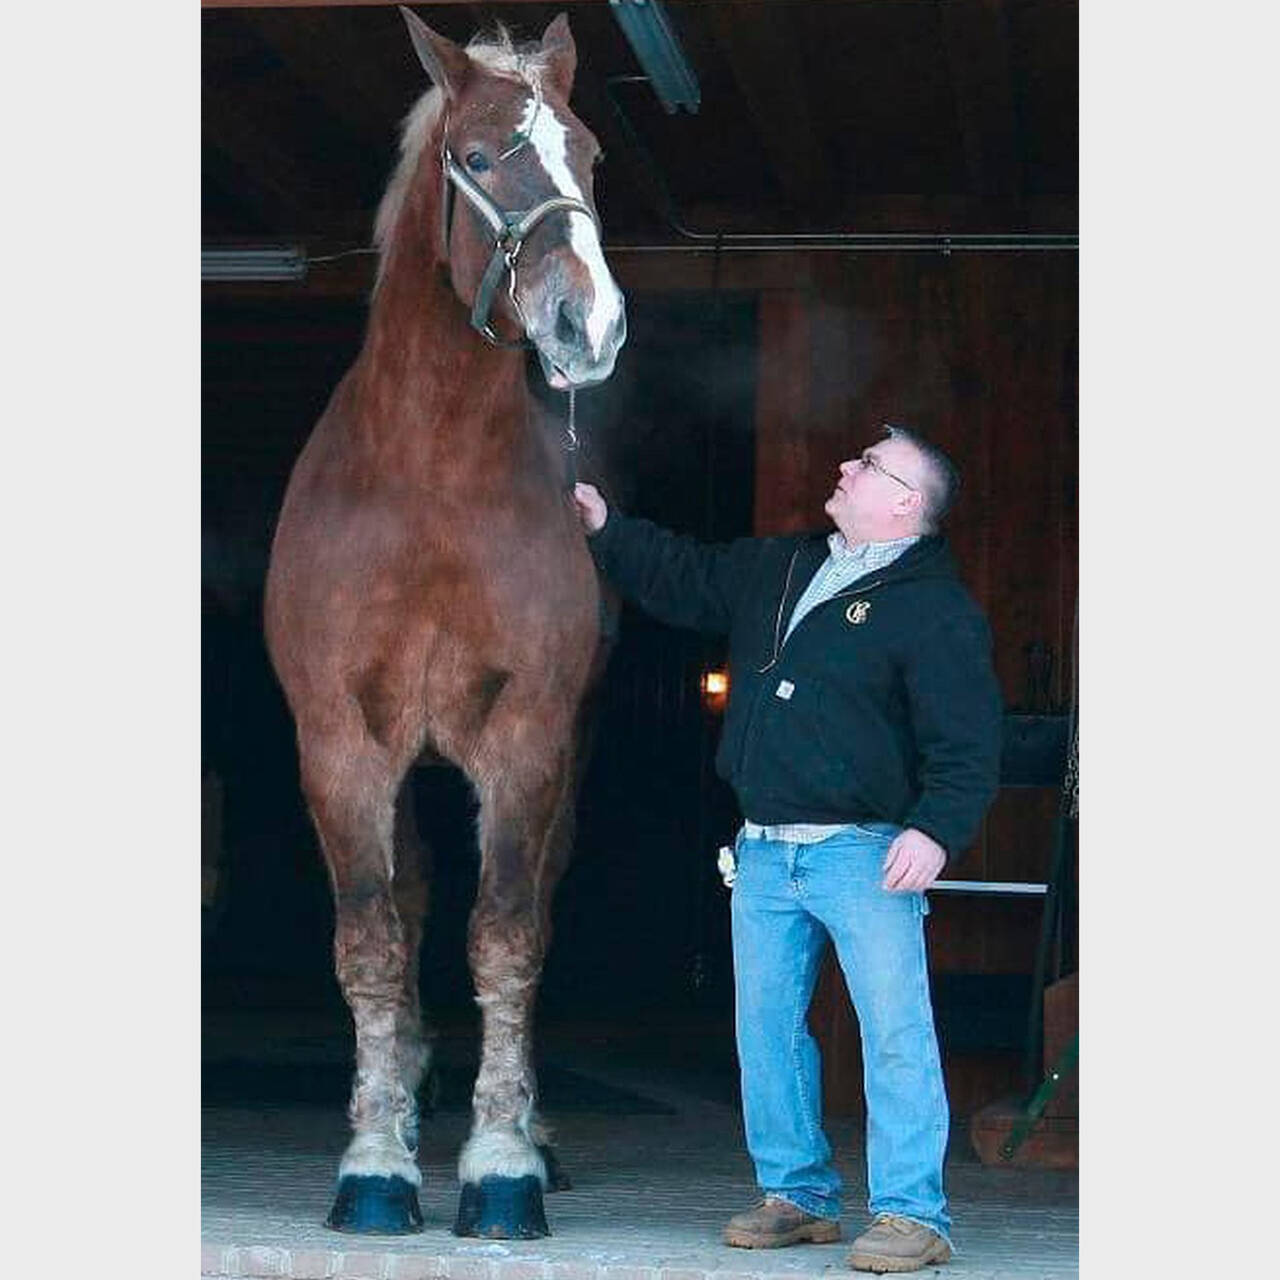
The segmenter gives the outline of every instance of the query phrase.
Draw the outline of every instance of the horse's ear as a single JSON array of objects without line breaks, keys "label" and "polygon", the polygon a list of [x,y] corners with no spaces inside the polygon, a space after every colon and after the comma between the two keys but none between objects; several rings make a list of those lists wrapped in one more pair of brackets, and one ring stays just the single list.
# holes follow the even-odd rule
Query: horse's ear
[{"label": "horse's ear", "polygon": [[435,32],[411,11],[403,6],[399,6],[408,28],[412,43],[422,65],[433,83],[449,98],[457,98],[471,73],[471,61],[463,49],[453,42]]},{"label": "horse's ear", "polygon": [[569,97],[576,69],[576,46],[570,30],[567,14],[562,11],[553,19],[544,32],[541,41],[543,51],[547,58],[549,80],[565,99]]}]

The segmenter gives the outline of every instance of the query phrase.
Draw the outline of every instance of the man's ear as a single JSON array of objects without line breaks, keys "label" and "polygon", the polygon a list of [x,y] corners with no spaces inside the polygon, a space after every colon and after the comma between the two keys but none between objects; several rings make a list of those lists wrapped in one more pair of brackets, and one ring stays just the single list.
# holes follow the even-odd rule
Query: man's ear
[{"label": "man's ear", "polygon": [[409,9],[400,5],[400,11],[408,27],[412,43],[422,65],[431,80],[450,101],[459,96],[472,73],[472,63],[465,51],[456,44],[431,29]]},{"label": "man's ear", "polygon": [[541,41],[543,52],[547,59],[548,66],[547,77],[550,83],[565,100],[569,98],[576,69],[576,46],[570,30],[567,14],[563,11],[553,19],[544,32]]},{"label": "man's ear", "polygon": [[922,516],[925,502],[924,496],[919,490],[904,490],[899,500],[900,508],[904,515]]}]

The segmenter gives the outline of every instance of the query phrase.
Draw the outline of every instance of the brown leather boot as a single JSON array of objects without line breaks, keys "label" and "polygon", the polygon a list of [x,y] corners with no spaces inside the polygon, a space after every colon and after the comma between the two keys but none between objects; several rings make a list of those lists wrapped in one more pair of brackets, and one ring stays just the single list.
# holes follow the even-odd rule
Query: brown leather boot
[{"label": "brown leather boot", "polygon": [[736,1215],[726,1224],[722,1238],[727,1245],[744,1248],[772,1248],[801,1243],[828,1243],[840,1240],[840,1228],[837,1221],[808,1214],[788,1202],[772,1197],[765,1197],[752,1209]]},{"label": "brown leather boot", "polygon": [[897,1215],[880,1213],[868,1230],[856,1238],[848,1262],[852,1269],[878,1273],[916,1271],[926,1266],[948,1262],[951,1256],[951,1248],[945,1239],[928,1227]]}]

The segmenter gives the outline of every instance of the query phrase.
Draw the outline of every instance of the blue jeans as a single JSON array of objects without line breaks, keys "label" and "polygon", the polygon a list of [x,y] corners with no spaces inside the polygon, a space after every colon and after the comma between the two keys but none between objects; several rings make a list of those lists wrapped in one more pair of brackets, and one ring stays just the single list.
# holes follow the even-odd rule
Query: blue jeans
[{"label": "blue jeans", "polygon": [[732,891],[732,925],[736,996],[736,1020],[746,1138],[761,1190],[824,1218],[839,1216],[841,1186],[822,1127],[821,1065],[817,1047],[805,1019],[828,935],[831,939],[855,1007],[861,1031],[867,1113],[867,1161],[870,1213],[890,1212],[920,1222],[949,1239],[950,1220],[941,1178],[950,1118],[930,1004],[923,925],[927,907],[923,894],[889,892],[881,887],[883,859],[898,827],[879,823],[849,828],[819,843],[803,844],[737,837],[738,872]]}]

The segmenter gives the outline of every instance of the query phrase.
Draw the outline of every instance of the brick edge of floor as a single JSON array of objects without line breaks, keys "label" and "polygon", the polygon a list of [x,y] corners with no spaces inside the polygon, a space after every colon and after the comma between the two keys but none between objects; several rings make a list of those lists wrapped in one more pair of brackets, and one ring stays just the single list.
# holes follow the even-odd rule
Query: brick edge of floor
[{"label": "brick edge of floor", "polygon": [[513,1257],[509,1258],[334,1250],[292,1249],[275,1246],[248,1246],[203,1244],[201,1262],[201,1277],[224,1277],[233,1280],[383,1280],[771,1280],[800,1280],[794,1271],[781,1272],[765,1268],[719,1268],[650,1266],[581,1260],[559,1261]]}]

